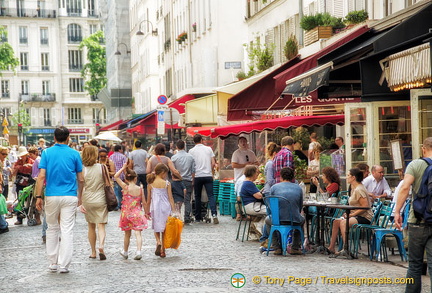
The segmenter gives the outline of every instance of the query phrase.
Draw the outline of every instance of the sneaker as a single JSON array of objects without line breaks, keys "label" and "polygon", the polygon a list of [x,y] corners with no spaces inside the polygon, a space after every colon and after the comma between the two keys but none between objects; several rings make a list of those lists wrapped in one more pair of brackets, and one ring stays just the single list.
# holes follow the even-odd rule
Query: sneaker
[{"label": "sneaker", "polygon": [[219,221],[217,217],[215,215],[213,218],[213,223],[215,224],[219,224]]},{"label": "sneaker", "polygon": [[267,248],[268,246],[268,239],[264,240],[260,245],[262,247]]},{"label": "sneaker", "polygon": [[0,234],[2,234],[8,232],[9,232],[9,230],[7,226],[6,228],[2,229],[0,229]]},{"label": "sneaker", "polygon": [[278,248],[274,250],[274,255],[282,255],[282,249],[280,248]]},{"label": "sneaker", "polygon": [[128,259],[128,252],[123,251],[122,249],[120,252],[120,254],[124,259]]},{"label": "sneaker", "polygon": [[69,269],[64,267],[61,267],[59,270],[60,273],[69,273]]},{"label": "sneaker", "polygon": [[17,221],[13,224],[16,225],[22,225],[23,224],[22,221]]},{"label": "sneaker", "polygon": [[49,271],[53,273],[57,272],[58,268],[58,265],[56,264],[51,264],[48,269],[49,269]]},{"label": "sneaker", "polygon": [[142,257],[142,255],[140,251],[137,251],[135,256],[134,259],[135,260],[140,260]]}]

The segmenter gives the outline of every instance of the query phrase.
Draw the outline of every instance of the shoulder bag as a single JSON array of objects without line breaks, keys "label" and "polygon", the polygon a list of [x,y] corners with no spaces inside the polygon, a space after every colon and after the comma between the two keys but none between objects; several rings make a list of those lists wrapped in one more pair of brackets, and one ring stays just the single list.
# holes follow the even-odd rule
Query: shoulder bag
[{"label": "shoulder bag", "polygon": [[109,177],[107,168],[105,165],[101,165],[102,169],[102,173],[104,181],[104,190],[107,206],[108,211],[112,211],[116,209],[118,205],[118,202],[116,197]]}]

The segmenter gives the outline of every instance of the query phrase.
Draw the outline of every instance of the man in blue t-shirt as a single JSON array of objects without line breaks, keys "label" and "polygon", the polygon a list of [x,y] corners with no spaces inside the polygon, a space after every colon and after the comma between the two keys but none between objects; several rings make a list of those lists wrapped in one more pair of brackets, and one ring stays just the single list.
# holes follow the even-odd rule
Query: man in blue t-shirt
[{"label": "man in blue t-shirt", "polygon": [[[68,146],[69,138],[69,131],[66,127],[62,126],[55,129],[54,135],[56,144],[52,147],[44,150],[39,164],[40,172],[37,179],[36,188],[36,208],[41,211],[44,203],[41,195],[43,186],[46,179],[45,202],[45,212],[48,228],[46,235],[46,250],[50,263],[49,270],[52,272],[68,273],[73,253],[73,230],[75,222],[75,215],[77,206],[81,205],[81,199],[84,183],[84,178],[82,172],[82,161],[78,152]],[[59,241],[60,231],[62,240],[63,241]]]}]

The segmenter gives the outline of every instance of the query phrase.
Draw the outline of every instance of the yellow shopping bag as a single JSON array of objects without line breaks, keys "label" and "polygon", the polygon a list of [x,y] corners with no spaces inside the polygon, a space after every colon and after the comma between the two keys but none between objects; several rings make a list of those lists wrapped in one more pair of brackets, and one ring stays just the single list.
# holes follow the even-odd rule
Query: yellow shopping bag
[{"label": "yellow shopping bag", "polygon": [[179,246],[181,242],[181,234],[183,226],[183,222],[180,219],[170,216],[169,215],[166,225],[164,243],[164,247],[167,248],[172,248],[177,249]]}]

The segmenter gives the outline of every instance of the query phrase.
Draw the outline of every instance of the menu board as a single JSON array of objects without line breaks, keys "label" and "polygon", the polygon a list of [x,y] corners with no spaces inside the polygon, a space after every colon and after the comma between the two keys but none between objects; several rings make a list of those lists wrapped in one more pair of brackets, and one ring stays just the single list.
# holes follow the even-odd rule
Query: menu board
[{"label": "menu board", "polygon": [[392,157],[395,171],[396,170],[405,168],[404,167],[404,160],[402,150],[401,140],[391,140],[391,147]]}]

